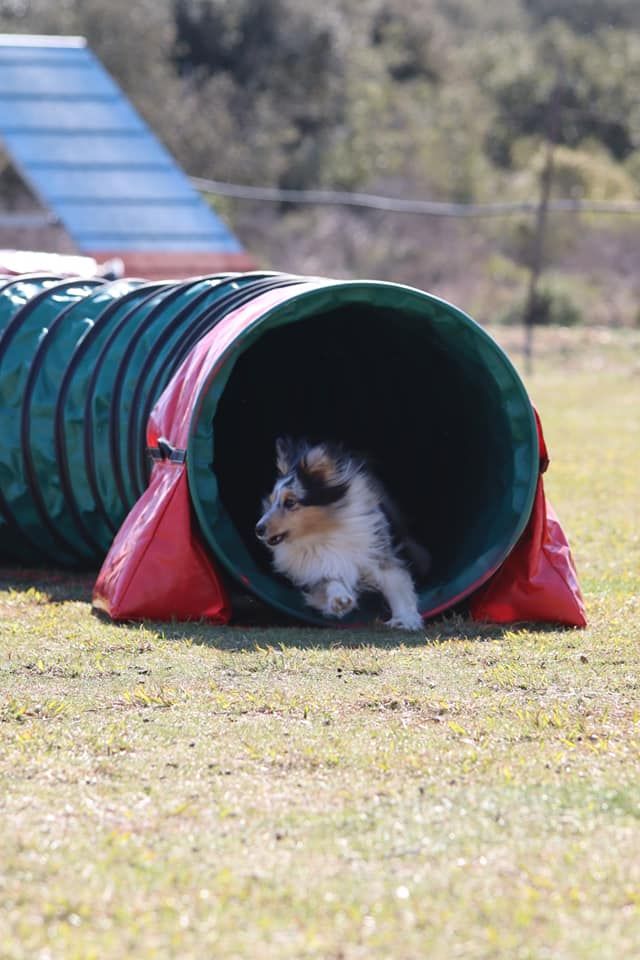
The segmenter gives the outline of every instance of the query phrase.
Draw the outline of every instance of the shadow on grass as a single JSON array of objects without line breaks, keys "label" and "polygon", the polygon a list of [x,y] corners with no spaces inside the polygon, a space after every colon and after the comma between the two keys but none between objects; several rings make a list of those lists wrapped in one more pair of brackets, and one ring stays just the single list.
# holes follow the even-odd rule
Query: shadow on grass
[{"label": "shadow on grass", "polygon": [[[398,647],[421,647],[455,641],[485,642],[500,639],[508,632],[520,631],[551,632],[564,629],[555,625],[522,623],[505,625],[475,622],[469,618],[463,606],[425,623],[425,630],[416,633],[389,629],[380,623],[358,628],[317,626],[294,620],[248,594],[233,592],[232,599],[234,617],[230,626],[218,626],[204,622],[170,622],[144,621],[144,626],[162,638],[225,650],[253,650],[257,647],[313,649],[376,647],[383,649]],[[90,604],[96,572],[75,572],[57,569],[24,569],[15,567],[0,569],[0,589],[24,592],[35,589],[52,603],[79,602]],[[113,623],[102,611],[93,610],[94,616],[106,624],[124,629],[141,626],[140,622]]]},{"label": "shadow on grass", "polygon": [[496,625],[480,625],[457,616],[427,623],[424,631],[416,632],[390,630],[381,624],[374,624],[357,629],[322,627],[306,624],[283,624],[279,621],[270,626],[236,625],[215,628],[198,624],[154,624],[165,639],[187,640],[191,643],[223,650],[253,650],[257,648],[292,649],[372,648],[386,649],[403,647],[422,648],[426,645],[436,645],[452,640],[488,641],[501,637],[506,630]]},{"label": "shadow on grass", "polygon": [[[435,646],[449,642],[467,641],[478,643],[499,640],[509,632],[552,632],[565,629],[556,625],[522,623],[505,625],[475,622],[460,612],[448,613],[426,623],[423,631],[413,632],[390,630],[380,622],[359,628],[325,627],[289,620],[274,612],[268,622],[233,622],[229,625],[217,626],[203,622],[177,623],[146,621],[144,626],[164,639],[227,651],[254,651],[258,649],[291,650],[295,649],[422,648],[428,645]],[[93,611],[96,617],[106,623],[112,623],[104,613]],[[132,624],[117,624],[124,627]]]},{"label": "shadow on grass", "polygon": [[26,592],[33,589],[46,596],[49,602],[56,604],[72,601],[90,603],[97,570],[89,571],[71,571],[66,569],[46,568],[25,568],[13,567],[0,567],[0,591]]}]

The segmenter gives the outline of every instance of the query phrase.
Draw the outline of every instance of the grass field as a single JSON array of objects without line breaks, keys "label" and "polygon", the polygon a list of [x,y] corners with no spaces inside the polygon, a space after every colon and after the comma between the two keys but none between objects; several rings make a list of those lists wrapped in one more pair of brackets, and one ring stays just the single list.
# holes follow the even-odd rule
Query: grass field
[{"label": "grass field", "polygon": [[569,332],[541,337],[539,368],[527,385],[541,412],[552,458],[546,487],[570,537],[587,599],[590,625],[586,631],[480,626],[453,616],[429,625],[424,638],[378,631],[351,633],[307,629],[107,625],[90,614],[91,579],[60,574],[6,571],[0,584],[0,957],[4,960],[123,960],[127,958],[332,958],[579,960],[636,958],[640,946],[640,333]]}]

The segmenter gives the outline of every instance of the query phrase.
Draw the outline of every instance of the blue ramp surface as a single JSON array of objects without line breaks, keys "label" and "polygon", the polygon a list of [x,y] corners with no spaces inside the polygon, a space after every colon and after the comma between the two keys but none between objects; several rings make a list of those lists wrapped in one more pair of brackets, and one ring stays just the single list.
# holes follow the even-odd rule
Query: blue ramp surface
[{"label": "blue ramp surface", "polygon": [[179,167],[125,97],[82,38],[0,35],[0,137],[16,168],[46,208],[56,215],[80,251],[193,251],[227,253],[243,252],[239,242],[197,193]]}]

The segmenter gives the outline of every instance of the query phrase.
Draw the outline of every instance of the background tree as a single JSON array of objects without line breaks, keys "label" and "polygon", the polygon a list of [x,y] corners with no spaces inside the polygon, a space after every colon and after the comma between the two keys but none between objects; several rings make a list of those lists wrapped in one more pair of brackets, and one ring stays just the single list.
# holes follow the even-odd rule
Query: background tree
[{"label": "background tree", "polygon": [[[581,0],[561,4],[547,0],[504,0],[499,4],[481,4],[473,0],[325,0],[113,0],[0,0],[0,29],[11,32],[82,34],[189,174],[249,184],[335,188],[458,201],[532,200],[562,196],[631,201],[640,193],[640,9],[635,0]],[[353,210],[268,205],[216,199],[215,203],[259,261],[271,266],[314,273],[380,276],[425,286],[460,303],[482,320],[512,319],[529,283],[538,232],[532,218],[455,222]],[[582,219],[579,231],[571,219],[545,214],[541,264],[546,305],[559,284],[570,308],[563,315],[597,321],[634,322],[640,289],[640,232],[635,222]],[[537,319],[563,316],[538,300]]]}]

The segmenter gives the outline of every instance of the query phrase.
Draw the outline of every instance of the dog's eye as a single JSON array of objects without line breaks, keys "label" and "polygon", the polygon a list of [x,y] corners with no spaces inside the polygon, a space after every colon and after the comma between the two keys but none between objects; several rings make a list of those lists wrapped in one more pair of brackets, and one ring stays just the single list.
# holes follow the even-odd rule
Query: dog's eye
[{"label": "dog's eye", "polygon": [[296,508],[297,502],[295,498],[289,497],[283,501],[283,506],[285,510],[292,510]]}]

